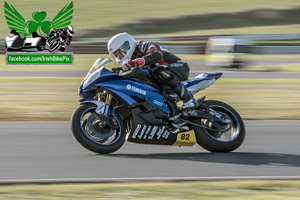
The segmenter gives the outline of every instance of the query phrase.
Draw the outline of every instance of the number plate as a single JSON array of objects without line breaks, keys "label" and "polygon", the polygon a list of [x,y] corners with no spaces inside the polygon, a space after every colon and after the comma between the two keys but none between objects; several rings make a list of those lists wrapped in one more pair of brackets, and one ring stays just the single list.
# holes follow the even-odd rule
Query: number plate
[{"label": "number plate", "polygon": [[175,143],[173,143],[173,146],[193,146],[196,142],[196,137],[194,131],[195,130],[193,130],[189,131],[180,133],[177,134],[177,139]]}]

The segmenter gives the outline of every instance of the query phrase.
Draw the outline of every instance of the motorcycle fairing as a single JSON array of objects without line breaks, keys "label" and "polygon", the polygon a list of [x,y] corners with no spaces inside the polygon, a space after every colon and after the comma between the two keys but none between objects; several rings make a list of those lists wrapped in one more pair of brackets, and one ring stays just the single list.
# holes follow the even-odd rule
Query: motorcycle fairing
[{"label": "motorcycle fairing", "polygon": [[157,118],[155,115],[155,111],[158,108],[153,108],[153,106],[146,102],[138,104],[131,110],[132,116],[132,123],[130,132],[127,140],[131,142],[137,143],[148,144],[160,144],[171,145],[175,142],[177,138],[176,134],[171,134],[170,130],[169,130],[167,122],[162,119]]},{"label": "motorcycle fairing", "polygon": [[[123,76],[119,76],[102,67],[91,74],[88,78],[84,80],[82,85],[79,89],[79,94],[83,96],[83,97],[87,99],[89,95],[85,96],[89,91],[95,88],[102,88],[120,97],[123,101],[129,105],[131,105],[137,102],[133,97],[137,97],[150,103],[154,106],[157,107],[165,112],[170,113],[170,111],[164,102],[163,97],[160,91],[144,83],[128,77]],[[93,95],[93,93],[90,94]]]},{"label": "motorcycle fairing", "polygon": [[181,82],[187,87],[190,87],[200,82],[206,80],[210,80],[212,79],[216,80],[222,76],[222,73],[219,72],[215,73],[202,73],[193,78],[186,81]]},{"label": "motorcycle fairing", "polygon": [[[182,84],[185,85],[185,86],[190,93],[194,95],[195,94],[199,92],[200,90],[204,90],[205,89],[215,82],[217,79],[221,77],[222,73],[202,73],[197,76],[193,78],[186,81],[182,81]],[[169,91],[168,93],[170,97],[171,97],[179,101],[180,99],[177,94],[176,95],[173,91]]]},{"label": "motorcycle fairing", "polygon": [[167,122],[163,120],[164,116],[159,116],[159,109],[155,108],[147,102],[143,102],[145,103],[137,104],[132,110],[132,120],[131,129],[127,141],[144,144],[159,144],[163,145],[184,146],[193,146],[196,142],[196,137],[193,129],[185,132],[175,133],[171,133]]}]

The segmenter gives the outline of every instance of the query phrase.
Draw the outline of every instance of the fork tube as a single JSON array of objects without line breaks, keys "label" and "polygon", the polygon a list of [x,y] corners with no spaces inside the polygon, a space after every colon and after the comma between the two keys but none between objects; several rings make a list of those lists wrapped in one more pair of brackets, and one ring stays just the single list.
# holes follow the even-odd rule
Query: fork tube
[{"label": "fork tube", "polygon": [[112,94],[109,92],[108,91],[106,98],[105,104],[110,105],[111,105]]}]

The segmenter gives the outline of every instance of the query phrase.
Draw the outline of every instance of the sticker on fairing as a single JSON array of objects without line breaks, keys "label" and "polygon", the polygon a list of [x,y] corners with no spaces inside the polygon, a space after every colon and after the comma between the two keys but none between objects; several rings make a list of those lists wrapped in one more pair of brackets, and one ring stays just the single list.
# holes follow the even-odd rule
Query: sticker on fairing
[{"label": "sticker on fairing", "polygon": [[177,139],[175,143],[173,143],[173,146],[194,146],[192,145],[196,144],[196,138],[194,130],[189,131],[180,133],[177,134]]}]

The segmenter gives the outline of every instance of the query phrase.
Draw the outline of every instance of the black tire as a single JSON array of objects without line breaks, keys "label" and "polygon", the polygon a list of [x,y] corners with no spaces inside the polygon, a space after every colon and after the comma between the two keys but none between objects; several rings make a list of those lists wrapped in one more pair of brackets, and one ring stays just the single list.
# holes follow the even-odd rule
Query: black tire
[{"label": "black tire", "polygon": [[58,49],[62,52],[64,52],[66,48],[63,46],[62,46]]},{"label": "black tire", "polygon": [[114,117],[119,126],[118,130],[116,131],[116,135],[117,135],[112,144],[103,144],[100,142],[105,142],[108,140],[104,139],[99,142],[94,140],[91,136],[90,138],[89,134],[83,128],[85,122],[81,122],[82,118],[85,114],[91,112],[93,114],[96,108],[96,105],[92,104],[83,104],[74,111],[71,118],[72,130],[73,134],[79,143],[86,148],[91,151],[102,154],[107,154],[116,151],[124,144],[126,135],[125,128],[124,124],[120,117],[116,114],[114,114]]},{"label": "black tire", "polygon": [[[234,150],[238,148],[242,143],[245,137],[245,127],[242,119],[238,113],[230,106],[222,102],[213,100],[208,100],[203,103],[207,105],[217,112],[222,113],[226,115],[231,119],[232,123],[232,128],[227,132],[225,133],[213,131],[202,128],[196,126],[192,126],[195,132],[197,141],[198,144],[205,149],[212,152],[229,152]],[[221,139],[222,137],[226,137],[226,133],[230,134],[231,138],[226,141]],[[199,124],[203,124],[201,119],[196,119],[192,122]],[[232,138],[232,133],[237,135]]]}]

